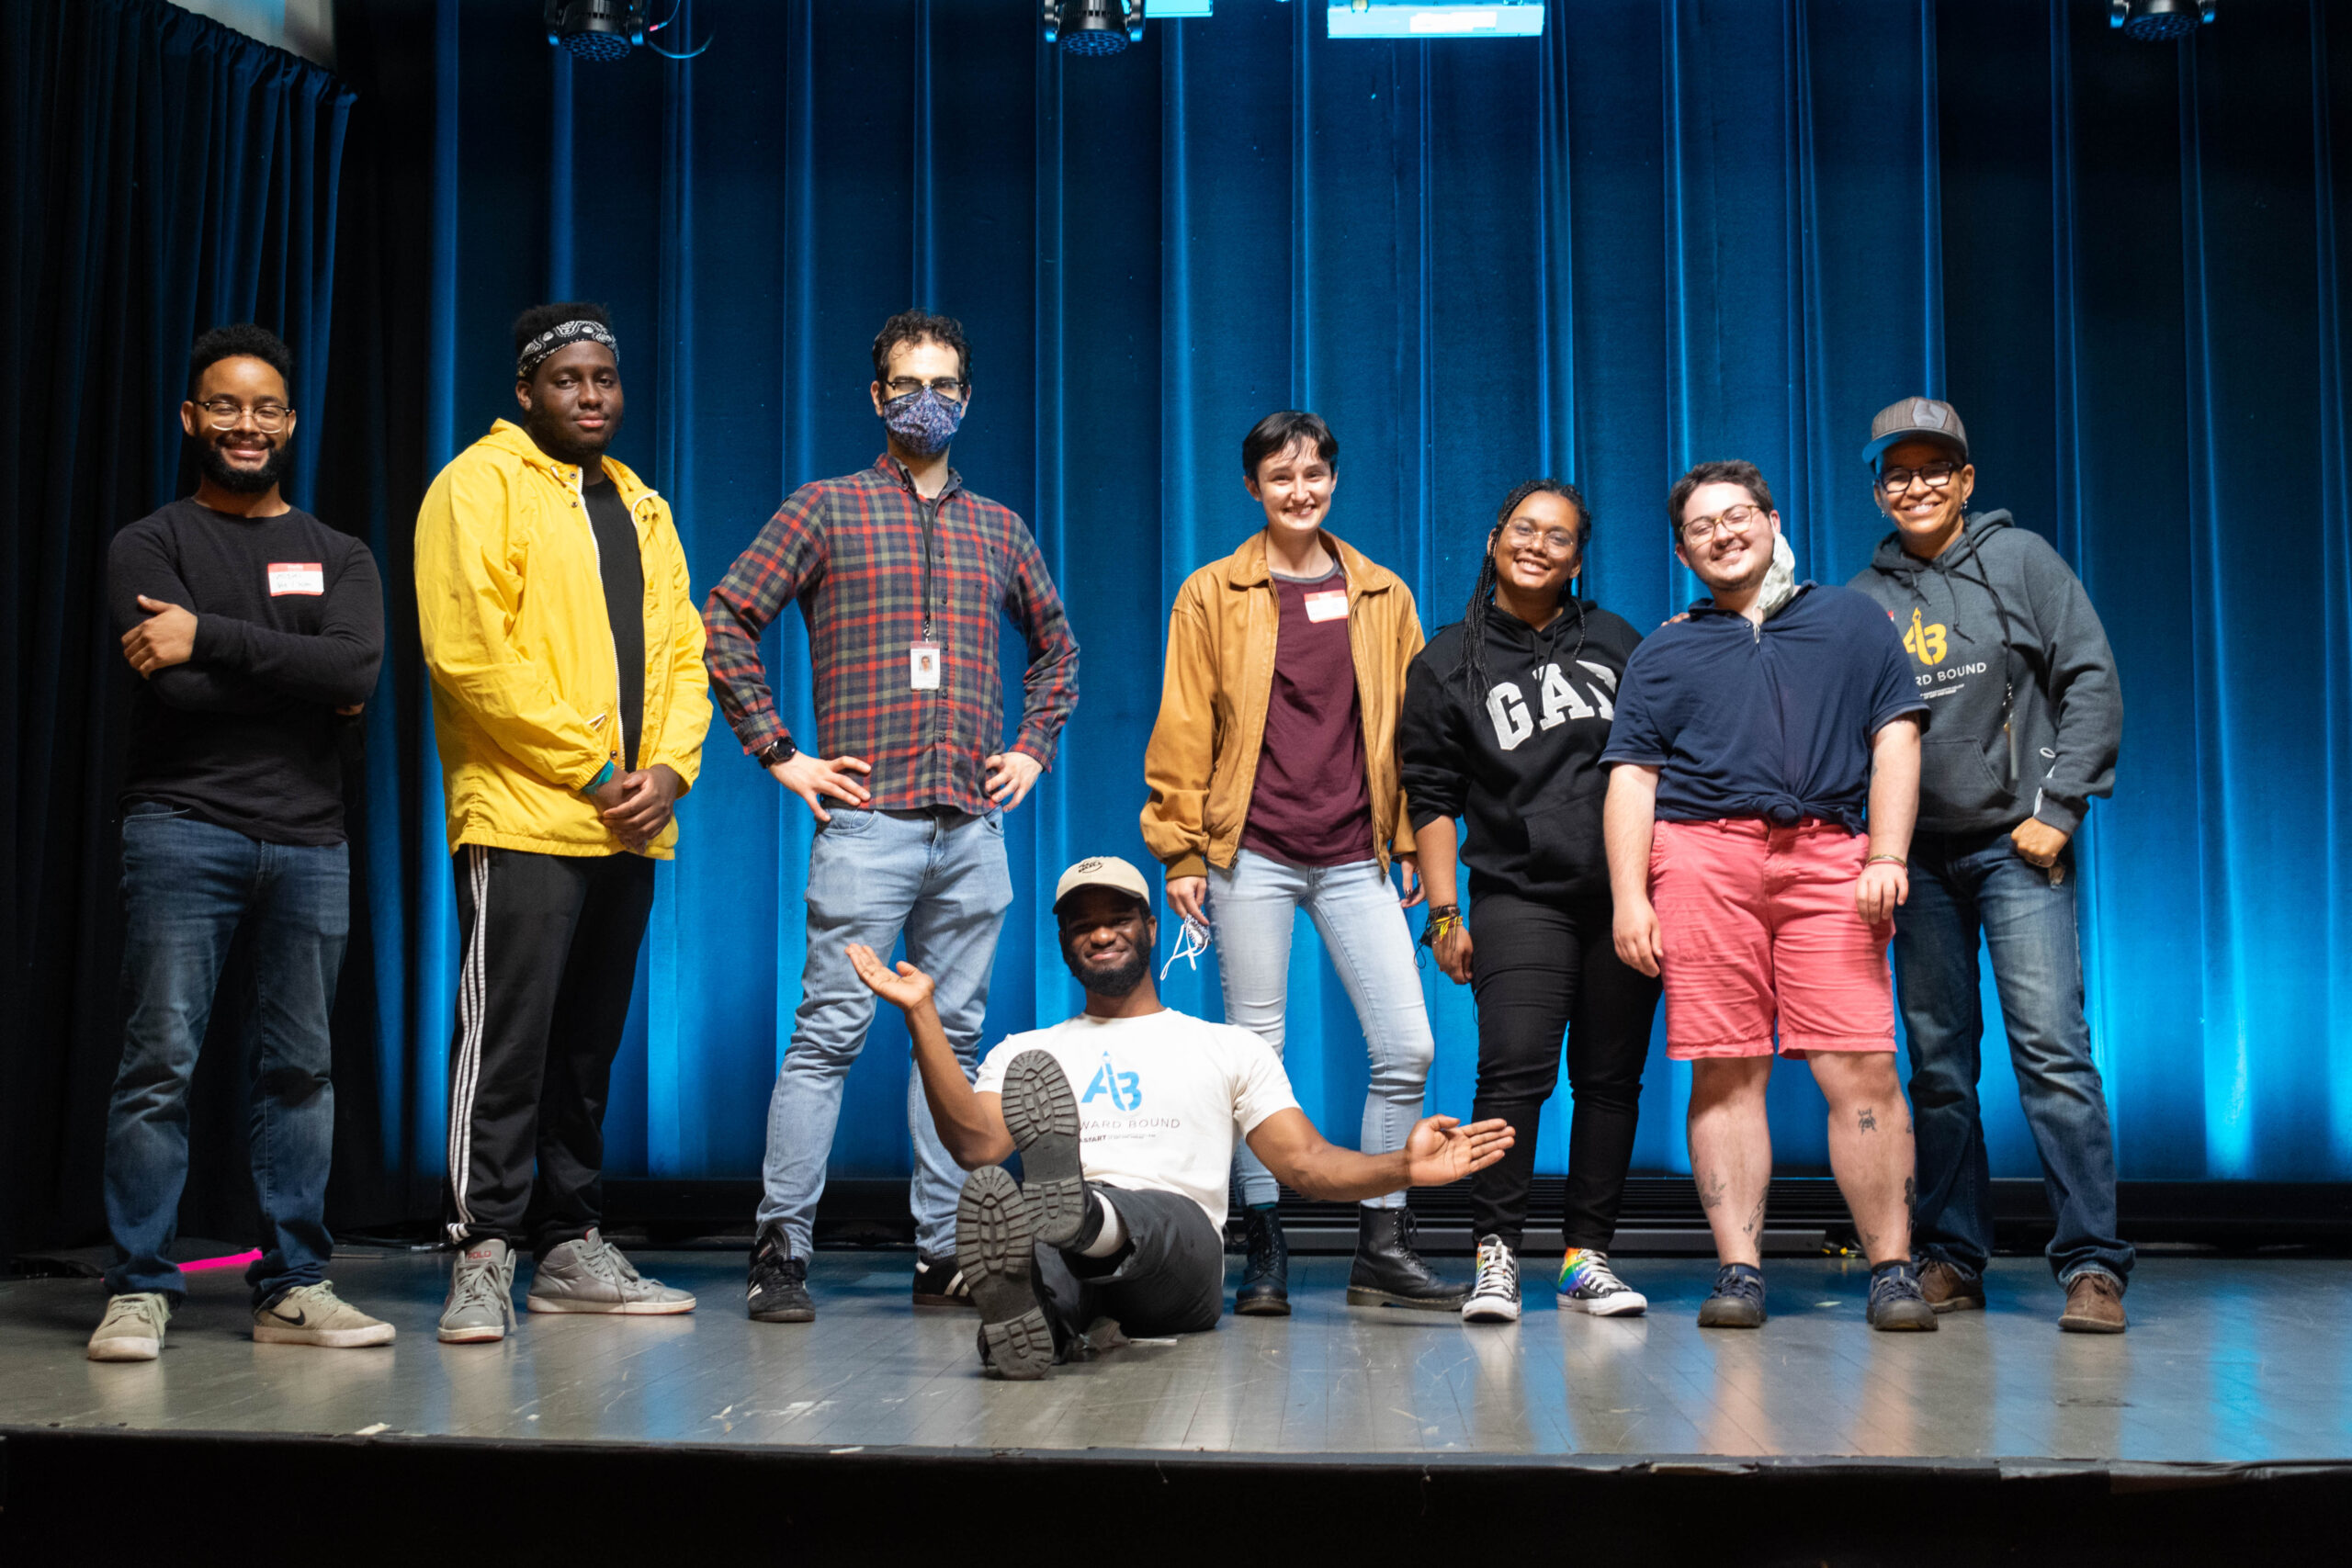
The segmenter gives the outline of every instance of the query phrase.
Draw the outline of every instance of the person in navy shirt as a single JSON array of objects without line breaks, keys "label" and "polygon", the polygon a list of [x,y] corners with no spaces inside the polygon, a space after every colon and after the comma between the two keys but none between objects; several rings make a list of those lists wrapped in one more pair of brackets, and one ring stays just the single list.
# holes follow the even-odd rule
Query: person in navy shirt
[{"label": "person in navy shirt", "polygon": [[1677,554],[1713,594],[1638,647],[1628,664],[1602,764],[1612,769],[1604,812],[1618,954],[1631,966],[1663,978],[1670,1058],[1693,1063],[1688,1135],[1693,1171],[1722,1265],[1701,1325],[1754,1328],[1766,1319],[1759,1249],[1771,1158],[1765,1091],[1776,1052],[1808,1060],[1828,1105],[1830,1162],[1872,1267],[1868,1317],[1878,1329],[1935,1329],[1909,1257],[1914,1138],[1894,1062],[1893,998],[1886,956],[1894,910],[1908,896],[1905,861],[1917,808],[1921,730],[1927,716],[1890,620],[1867,596],[1795,581],[1768,487],[1753,464],[1713,461],[1696,466],[1673,487],[1668,507]]}]

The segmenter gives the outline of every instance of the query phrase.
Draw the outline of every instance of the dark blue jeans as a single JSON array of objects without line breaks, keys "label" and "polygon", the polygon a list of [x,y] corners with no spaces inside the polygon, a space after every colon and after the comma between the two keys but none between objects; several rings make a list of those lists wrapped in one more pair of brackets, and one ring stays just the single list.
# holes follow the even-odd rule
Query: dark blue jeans
[{"label": "dark blue jeans", "polygon": [[2037,1146],[2056,1230],[2046,1254],[2061,1283],[2093,1267],[2124,1281],[2135,1255],[2118,1236],[2113,1146],[2106,1100],[2085,1016],[2072,852],[2061,856],[2062,880],[2018,857],[2006,833],[1950,838],[1922,832],[1910,850],[1910,901],[1897,913],[1894,961],[1913,1072],[1909,1087],[1916,1130],[1917,1199],[1913,1229],[1915,1252],[1981,1270],[1989,1258],[1993,1239],[1989,1165],[1977,1100],[1984,1024],[1977,959],[1980,932],[1990,956],[2025,1117]]},{"label": "dark blue jeans", "polygon": [[133,803],[123,824],[123,892],[127,926],[122,974],[127,1016],[123,1054],[108,1107],[104,1196],[118,1258],[105,1278],[109,1292],[186,1292],[181,1269],[167,1258],[187,1169],[187,1093],[230,946],[243,926],[250,929],[254,990],[244,1005],[243,1036],[251,1080],[249,1122],[253,1177],[268,1232],[265,1256],[246,1271],[256,1304],[322,1279],[333,1244],[322,1218],[334,1129],[328,1022],[349,928],[347,846],[291,846],[261,842],[157,803]]}]

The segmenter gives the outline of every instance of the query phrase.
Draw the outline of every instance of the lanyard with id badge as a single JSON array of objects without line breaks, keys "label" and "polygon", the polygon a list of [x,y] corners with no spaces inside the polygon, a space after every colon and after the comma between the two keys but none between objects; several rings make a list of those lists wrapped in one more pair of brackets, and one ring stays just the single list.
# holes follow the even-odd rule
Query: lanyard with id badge
[{"label": "lanyard with id badge", "polygon": [[943,647],[933,637],[933,546],[936,502],[918,498],[922,515],[923,565],[922,590],[922,637],[909,648],[910,689],[919,693],[941,688]]}]

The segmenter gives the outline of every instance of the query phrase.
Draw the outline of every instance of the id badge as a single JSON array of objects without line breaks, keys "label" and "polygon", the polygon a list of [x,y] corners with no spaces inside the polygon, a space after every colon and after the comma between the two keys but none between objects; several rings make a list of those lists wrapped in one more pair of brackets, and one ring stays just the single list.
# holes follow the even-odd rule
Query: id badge
[{"label": "id badge", "polygon": [[916,642],[910,647],[910,689],[916,691],[937,690],[941,684],[941,646],[931,642]]}]

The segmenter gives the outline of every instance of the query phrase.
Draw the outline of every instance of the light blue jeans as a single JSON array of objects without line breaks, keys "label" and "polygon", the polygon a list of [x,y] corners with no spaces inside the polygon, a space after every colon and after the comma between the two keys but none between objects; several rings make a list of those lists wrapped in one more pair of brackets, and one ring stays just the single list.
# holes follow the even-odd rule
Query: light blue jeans
[{"label": "light blue jeans", "polygon": [[[1307,910],[1357,1013],[1369,1052],[1370,1079],[1358,1146],[1367,1154],[1401,1149],[1420,1115],[1434,1044],[1414,961],[1414,943],[1394,886],[1374,860],[1329,868],[1295,868],[1244,848],[1230,871],[1209,868],[1209,908],[1228,1023],[1250,1029],[1283,1056],[1293,919],[1301,906]],[[1234,1168],[1245,1204],[1275,1202],[1279,1183],[1245,1144],[1239,1144]],[[1366,1201],[1368,1207],[1402,1207],[1400,1191]]]},{"label": "light blue jeans", "polygon": [[[813,1217],[823,1186],[847,1074],[865,1043],[877,999],[857,977],[842,949],[861,942],[887,957],[904,931],[908,960],[934,979],[936,1010],[967,1078],[974,1075],[999,934],[1012,896],[999,811],[977,817],[860,810],[828,801],[832,822],[819,827],[811,850],[807,891],[807,952],[795,1030],[772,1093],[758,1222],[783,1221],[794,1257],[809,1257]],[[955,1208],[965,1174],[940,1143],[917,1074],[909,1068],[908,1115],[915,1158],[910,1194],[920,1251],[928,1258],[953,1257]]]}]

